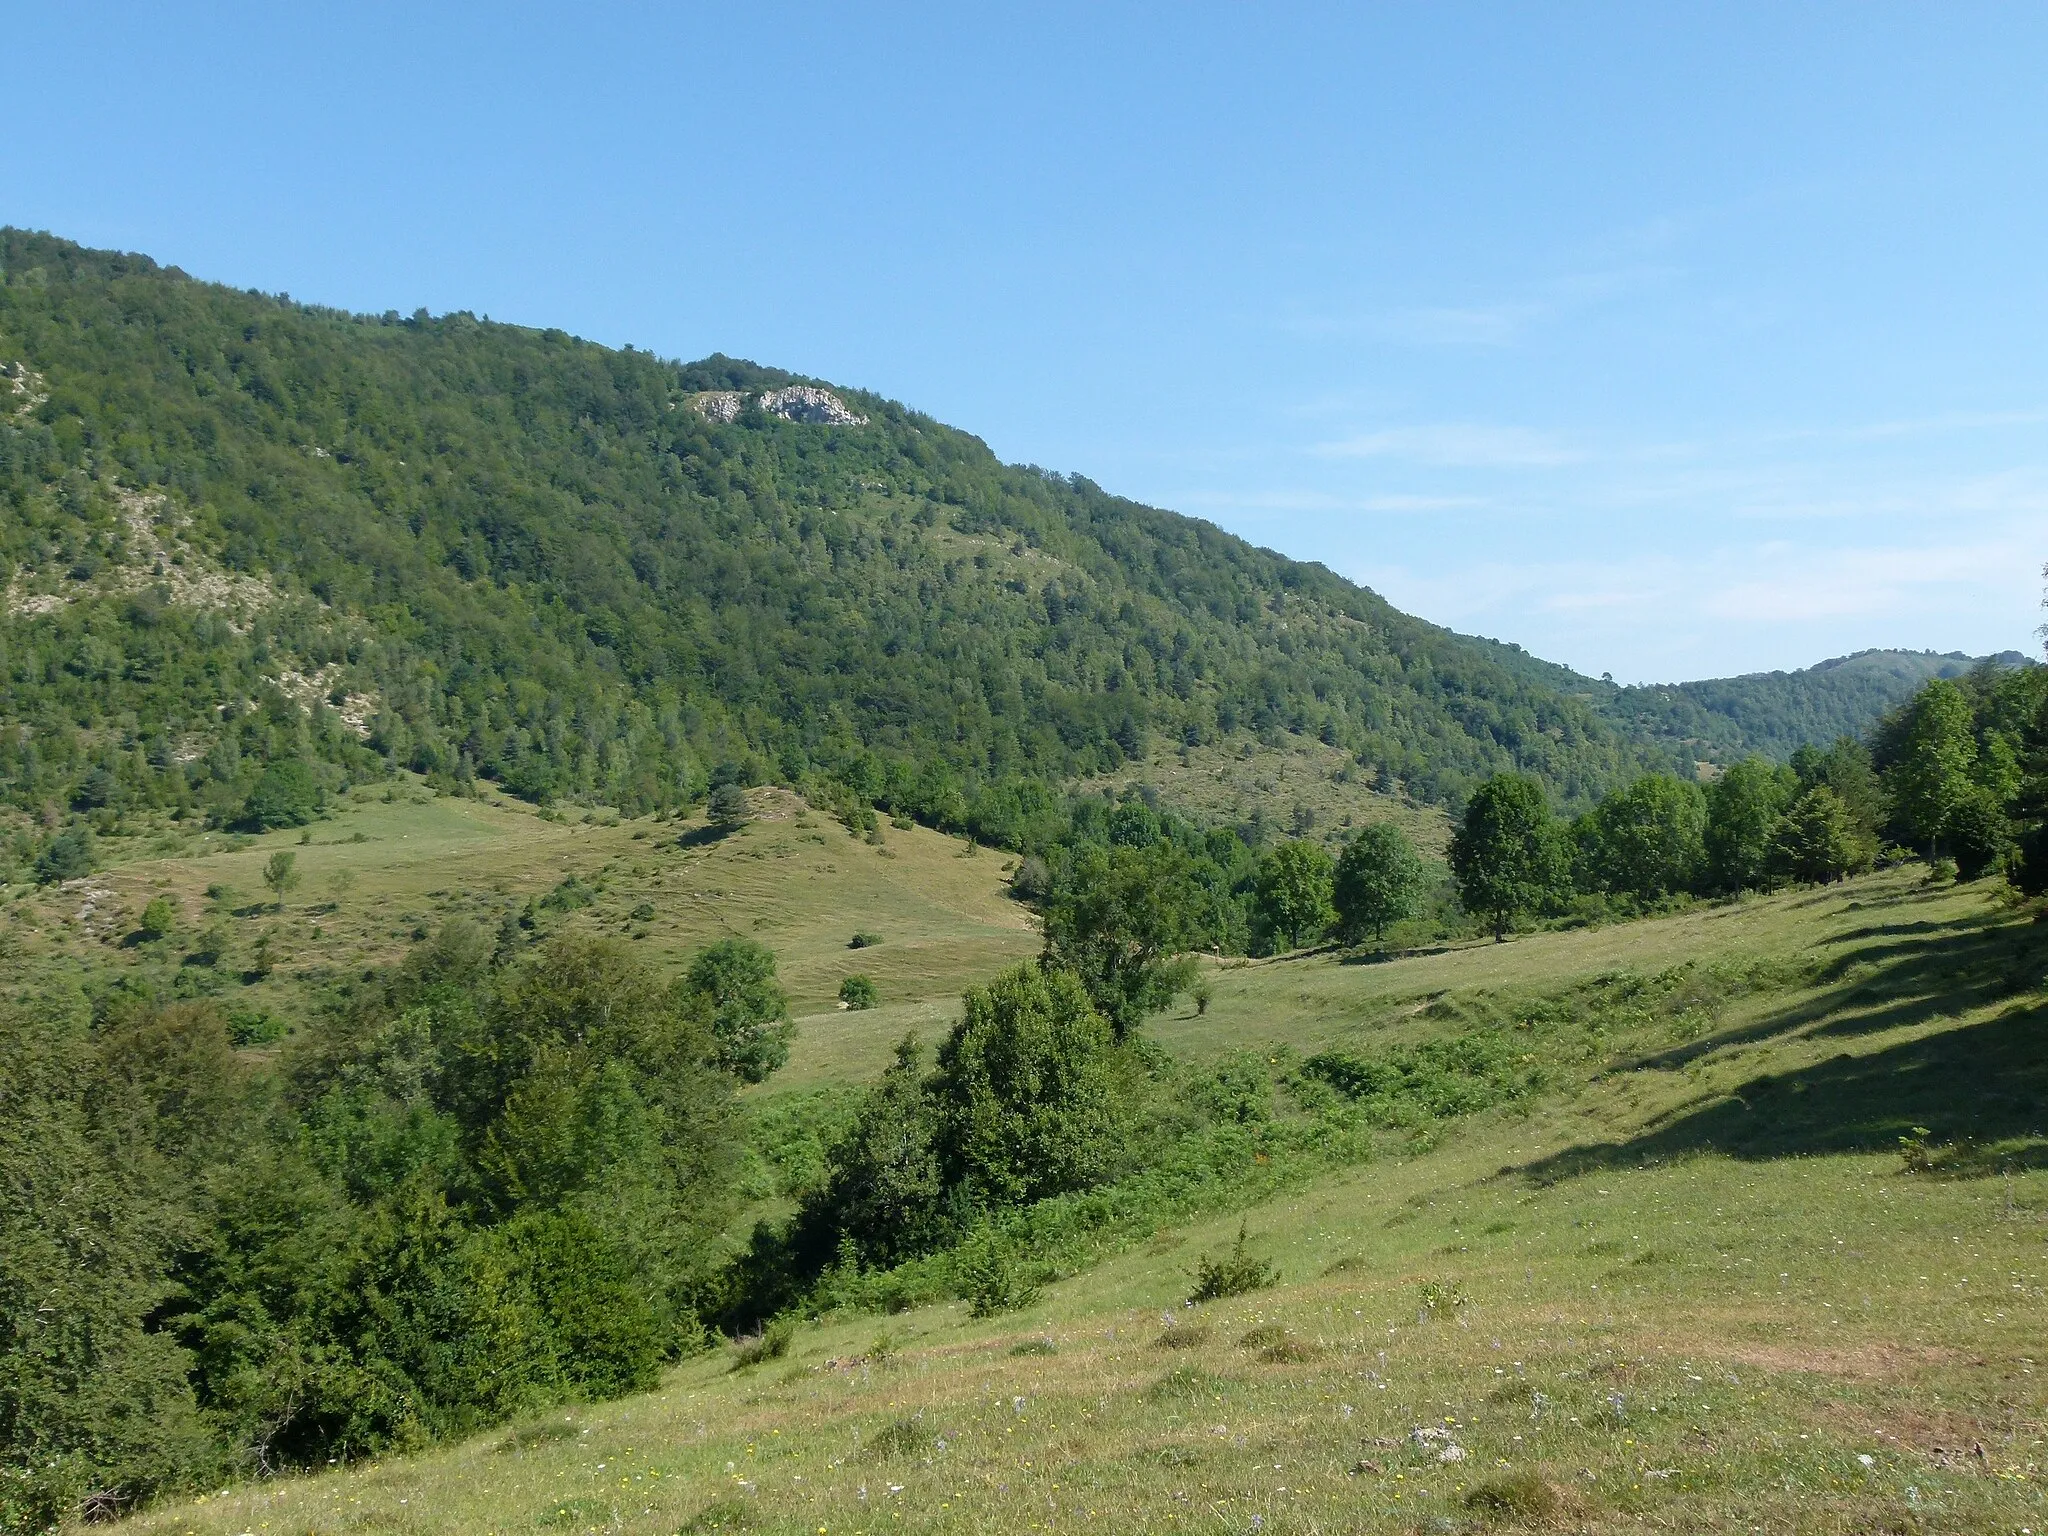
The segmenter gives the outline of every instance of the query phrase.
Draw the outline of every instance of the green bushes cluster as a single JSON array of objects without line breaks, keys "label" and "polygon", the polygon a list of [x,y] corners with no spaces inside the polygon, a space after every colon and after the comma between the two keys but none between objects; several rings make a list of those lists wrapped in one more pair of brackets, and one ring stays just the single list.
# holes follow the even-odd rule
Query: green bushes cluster
[{"label": "green bushes cluster", "polygon": [[740,1151],[733,1090],[772,1062],[761,1040],[787,1038],[771,956],[744,942],[708,952],[682,980],[664,983],[611,941],[563,936],[499,964],[485,935],[457,924],[424,945],[387,981],[292,1039],[274,1068],[248,1066],[232,1047],[267,1035],[207,1003],[158,1004],[120,995],[96,1013],[77,999],[37,999],[0,1021],[0,1468],[0,1529],[41,1529],[76,1511],[88,1489],[118,1503],[232,1474],[317,1464],[462,1433],[558,1400],[611,1397],[650,1386],[662,1362],[699,1345],[716,1279],[714,1240],[733,1203]]}]

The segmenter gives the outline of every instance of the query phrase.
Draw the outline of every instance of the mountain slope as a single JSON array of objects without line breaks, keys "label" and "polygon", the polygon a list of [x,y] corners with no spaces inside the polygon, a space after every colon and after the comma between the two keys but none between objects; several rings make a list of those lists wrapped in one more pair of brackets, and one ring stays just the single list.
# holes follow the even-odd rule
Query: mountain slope
[{"label": "mountain slope", "polygon": [[357,775],[387,761],[452,778],[492,775],[530,796],[581,796],[642,808],[689,796],[725,760],[789,778],[819,770],[945,821],[983,785],[1022,774],[1050,780],[1115,766],[1151,737],[1197,741],[1241,731],[1318,734],[1424,798],[1453,799],[1480,775],[1513,765],[1539,773],[1573,802],[1665,756],[1620,732],[1564,687],[1572,673],[1401,615],[1372,593],[1200,523],[1113,497],[1084,480],[999,464],[979,441],[876,396],[843,390],[845,425],[801,388],[762,410],[759,396],[803,381],[721,357],[688,366],[460,315],[360,317],[204,284],[148,261],[11,230],[0,234],[0,356],[14,400],[0,427],[8,596],[4,709],[25,727],[0,753],[11,799],[25,808],[73,799],[93,769],[117,798],[215,808],[236,801],[262,759],[302,752]]},{"label": "mountain slope", "polygon": [[980,441],[882,398],[719,357],[687,365],[458,314],[362,317],[206,284],[148,260],[0,230],[0,712],[0,795],[49,824],[69,810],[118,831],[128,811],[230,815],[268,761],[311,759],[331,788],[402,765],[451,785],[486,776],[531,799],[574,798],[643,811],[697,797],[712,777],[834,778],[861,797],[1016,844],[1046,815],[1047,787],[1114,770],[1158,745],[1307,736],[1350,754],[1362,781],[1453,806],[1479,777],[1510,766],[1539,774],[1571,805],[1638,771],[1783,744],[1785,705],[1728,702],[1753,682],[1617,691],[1505,645],[1459,636],[1395,611],[1374,593],[1190,519],[1111,496],[1084,479],[1000,464]]},{"label": "mountain slope", "polygon": [[1985,658],[1921,651],[1868,650],[1789,672],[1770,672],[1678,684],[1612,689],[1602,701],[1602,712],[1624,732],[1668,745],[1681,755],[1722,763],[1749,750],[1783,760],[1801,745],[1826,743],[1842,736],[1863,736],[1886,712],[1903,704],[1930,679],[1960,677],[1979,667],[2008,668],[2032,664],[2016,651]]}]

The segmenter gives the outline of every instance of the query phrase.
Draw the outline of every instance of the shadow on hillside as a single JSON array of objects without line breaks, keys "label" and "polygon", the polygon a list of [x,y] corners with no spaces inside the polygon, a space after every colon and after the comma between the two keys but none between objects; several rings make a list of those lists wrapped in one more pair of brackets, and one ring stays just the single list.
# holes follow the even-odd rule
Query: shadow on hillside
[{"label": "shadow on hillside", "polygon": [[1623,1062],[1617,1070],[1672,1070],[1714,1053],[1810,1030],[1818,1037],[1859,1037],[1973,1011],[2041,984],[2048,975],[2048,947],[2033,925],[2006,922],[1987,924],[1981,918],[1962,932],[1948,924],[1930,925],[1927,933],[1838,954],[1824,964],[1810,982],[1815,991],[1805,1001],[1770,1013],[1752,1023]]},{"label": "shadow on hillside", "polygon": [[2048,1003],[2039,996],[2047,947],[2034,926],[2006,923],[1961,933],[1937,932],[1857,952],[1831,967],[1836,984],[1821,994],[1739,1029],[1629,1064],[1637,1069],[1671,1069],[1716,1051],[1800,1033],[1813,1040],[1854,1038],[1971,1012],[2010,998],[2012,1004],[1987,1021],[1941,1031],[1862,1055],[1843,1053],[1804,1068],[1754,1077],[1726,1097],[1680,1107],[1628,1141],[1580,1146],[1510,1171],[1544,1184],[1598,1169],[1646,1164],[1706,1152],[1754,1160],[1899,1148],[1900,1138],[1924,1133],[1939,1170],[1961,1175],[1996,1173],[2003,1168],[2048,1167]]},{"label": "shadow on hillside", "polygon": [[713,824],[687,829],[676,838],[675,846],[682,849],[692,849],[708,846],[723,841],[740,829],[738,824]]}]

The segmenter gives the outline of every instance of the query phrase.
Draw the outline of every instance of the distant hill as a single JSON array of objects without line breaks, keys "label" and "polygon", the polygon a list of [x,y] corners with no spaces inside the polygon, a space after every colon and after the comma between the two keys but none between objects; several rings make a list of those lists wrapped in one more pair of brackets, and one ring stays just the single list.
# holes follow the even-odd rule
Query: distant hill
[{"label": "distant hill", "polygon": [[1953,653],[1872,649],[1800,669],[1668,685],[1608,689],[1600,702],[1601,712],[1621,730],[1707,761],[1723,761],[1751,750],[1782,760],[1802,745],[1829,742],[1843,735],[1860,736],[1930,679],[1961,676],[1975,669],[2032,665],[2030,659],[2015,651],[1982,658]]}]

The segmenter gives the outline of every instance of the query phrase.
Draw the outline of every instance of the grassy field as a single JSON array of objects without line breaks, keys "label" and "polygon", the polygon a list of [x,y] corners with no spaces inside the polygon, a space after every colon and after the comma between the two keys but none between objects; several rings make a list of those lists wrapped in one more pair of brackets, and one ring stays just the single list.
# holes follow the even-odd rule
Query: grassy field
[{"label": "grassy field", "polygon": [[[0,975],[11,981],[81,962],[199,972],[230,1006],[289,1014],[314,986],[396,960],[415,939],[452,916],[491,926],[574,878],[574,901],[537,914],[543,929],[587,927],[629,939],[660,966],[680,966],[703,945],[737,934],[774,948],[796,1013],[826,1015],[802,1030],[792,1081],[856,1065],[834,1041],[836,994],[843,977],[859,971],[875,981],[887,1017],[954,1005],[963,987],[1039,947],[1028,913],[1005,894],[1006,857],[923,829],[883,828],[869,844],[783,790],[753,790],[754,820],[733,835],[712,838],[699,821],[544,820],[529,806],[502,796],[470,801],[409,785],[361,789],[311,828],[251,838],[220,834],[157,838],[103,873],[60,887],[16,887],[0,899]],[[278,850],[294,853],[300,882],[278,908],[260,880],[263,863]],[[135,931],[143,906],[156,895],[172,899],[180,919],[170,938],[149,943]],[[209,968],[184,960],[209,923],[225,924],[232,938],[226,958]],[[253,978],[255,944],[267,935],[274,967],[266,978]],[[848,949],[856,930],[880,935],[873,948]]]},{"label": "grassy field", "polygon": [[1351,754],[1309,737],[1289,737],[1267,746],[1247,736],[1193,748],[1164,748],[1116,773],[1084,782],[1083,789],[1123,791],[1140,785],[1155,790],[1161,803],[1206,823],[1244,823],[1263,815],[1277,835],[1291,835],[1298,812],[1306,812],[1304,834],[1336,846],[1365,824],[1388,820],[1398,823],[1428,860],[1441,860],[1452,828],[1440,807],[1423,806],[1400,795],[1379,793]]},{"label": "grassy field", "polygon": [[[1500,1527],[1602,1531],[2048,1532],[2048,1011],[2041,930],[1996,908],[1983,888],[1925,888],[1903,872],[1654,921],[1360,965],[1320,956],[1222,970],[1207,1015],[1156,1020],[1154,1035],[1183,1055],[1414,1042],[1479,1026],[1523,1029],[1554,1081],[1536,1100],[1386,1137],[1376,1159],[1296,1187],[1258,1208],[1161,1230],[1003,1319],[974,1320],[958,1302],[890,1316],[830,1316],[800,1329],[787,1355],[739,1369],[729,1351],[685,1362],[654,1395],[557,1413],[457,1446],[167,1507],[130,1522],[165,1536],[302,1532],[1446,1531]],[[1225,1250],[1242,1222],[1280,1283],[1238,1298],[1185,1306],[1196,1258]],[[809,1048],[812,1085],[860,1065],[901,1020],[843,1016]]]}]

